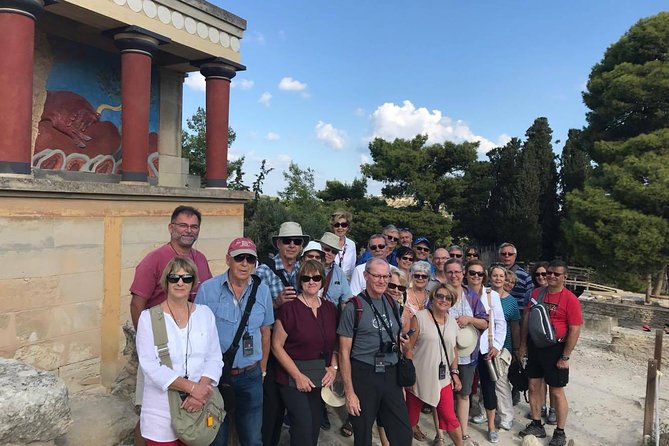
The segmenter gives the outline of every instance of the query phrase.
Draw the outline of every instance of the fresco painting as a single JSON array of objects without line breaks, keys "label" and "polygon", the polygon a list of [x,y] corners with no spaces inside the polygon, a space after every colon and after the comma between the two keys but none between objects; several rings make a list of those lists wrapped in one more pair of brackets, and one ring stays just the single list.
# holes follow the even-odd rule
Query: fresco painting
[{"label": "fresco painting", "polygon": [[[122,168],[121,147],[121,131],[120,55],[55,37],[50,35],[49,41],[53,62],[47,81],[47,97],[38,127],[38,131],[32,163],[34,167],[44,169],[112,174],[120,174]],[[159,89],[158,72],[154,68],[152,75],[149,126],[149,153],[147,161],[147,171],[150,177],[158,177],[158,93]]]}]

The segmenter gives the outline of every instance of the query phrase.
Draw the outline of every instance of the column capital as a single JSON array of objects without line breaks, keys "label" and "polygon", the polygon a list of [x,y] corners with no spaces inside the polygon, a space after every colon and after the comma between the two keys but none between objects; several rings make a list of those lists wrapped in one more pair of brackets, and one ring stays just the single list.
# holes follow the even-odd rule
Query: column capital
[{"label": "column capital", "polygon": [[191,63],[200,69],[201,74],[207,79],[212,78],[219,78],[229,80],[233,79],[235,76],[237,71],[244,71],[246,67],[223,58],[211,58],[209,59],[194,61]]},{"label": "column capital", "polygon": [[14,13],[24,15],[36,20],[43,10],[46,3],[47,4],[53,3],[53,0],[0,0],[0,13]]},{"label": "column capital", "polygon": [[137,26],[128,26],[107,31],[105,34],[112,36],[116,46],[122,53],[131,52],[146,54],[151,57],[157,50],[160,45],[170,43],[171,39]]}]

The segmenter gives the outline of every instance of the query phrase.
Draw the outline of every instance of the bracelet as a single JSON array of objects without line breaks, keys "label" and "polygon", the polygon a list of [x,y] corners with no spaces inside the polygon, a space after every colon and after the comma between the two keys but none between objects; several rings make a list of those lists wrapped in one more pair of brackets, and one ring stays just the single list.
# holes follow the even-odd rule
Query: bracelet
[{"label": "bracelet", "polygon": [[571,358],[569,356],[563,355],[559,358],[564,361],[567,361]]},{"label": "bracelet", "polygon": [[190,394],[192,394],[195,388],[195,382],[194,384],[193,382],[192,387],[189,393]]}]

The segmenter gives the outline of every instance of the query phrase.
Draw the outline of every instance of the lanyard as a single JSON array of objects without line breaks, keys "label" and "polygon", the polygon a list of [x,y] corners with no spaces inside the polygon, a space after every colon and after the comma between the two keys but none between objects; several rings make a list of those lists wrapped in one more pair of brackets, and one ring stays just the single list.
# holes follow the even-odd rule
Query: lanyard
[{"label": "lanyard", "polygon": [[[374,313],[375,317],[377,321],[379,340],[379,351],[383,351],[383,346],[381,326],[382,324],[390,339],[389,342],[393,342],[394,337],[392,333],[392,330],[388,327],[376,308],[373,304],[370,297],[368,296],[366,291],[362,294],[364,299],[371,307]],[[387,315],[388,313],[385,301],[383,294],[381,297],[383,308],[384,314]]]},{"label": "lanyard", "polygon": [[[441,331],[434,315],[431,309],[427,310],[429,311],[435,324],[441,343],[444,354],[445,352],[448,367],[451,367],[450,358],[449,360],[447,349]],[[446,320],[448,320],[448,314],[446,314]]]}]

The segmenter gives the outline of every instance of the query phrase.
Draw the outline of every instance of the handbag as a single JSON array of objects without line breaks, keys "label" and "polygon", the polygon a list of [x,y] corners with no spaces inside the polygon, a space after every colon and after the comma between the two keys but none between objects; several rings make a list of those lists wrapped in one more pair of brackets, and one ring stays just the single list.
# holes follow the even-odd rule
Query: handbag
[{"label": "handbag", "polygon": [[[300,372],[309,378],[316,388],[322,387],[321,384],[326,372],[325,367],[325,359],[320,359],[306,360],[294,360],[295,365],[297,366]],[[293,378],[289,376],[288,383],[289,387],[293,388],[297,388],[297,384]]]},{"label": "handbag", "polygon": [[[217,388],[213,387],[211,396],[200,411],[191,413],[181,408],[182,401],[178,391],[168,389],[168,399],[172,426],[179,440],[189,446],[209,446],[215,438],[225,417],[224,403],[221,395]],[[161,364],[172,369],[172,365],[167,344],[168,340],[163,310],[159,304],[149,309],[151,317],[154,343],[157,348]]]}]

